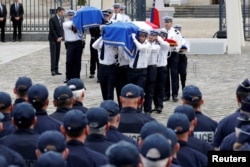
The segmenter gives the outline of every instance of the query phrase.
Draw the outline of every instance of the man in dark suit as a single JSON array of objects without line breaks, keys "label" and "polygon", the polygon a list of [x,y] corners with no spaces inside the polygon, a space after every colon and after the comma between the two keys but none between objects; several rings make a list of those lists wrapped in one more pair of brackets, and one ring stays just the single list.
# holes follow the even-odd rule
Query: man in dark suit
[{"label": "man in dark suit", "polygon": [[5,5],[1,3],[0,4],[0,21],[1,35],[1,40],[2,42],[6,42],[5,39],[5,26],[6,22],[7,10]]},{"label": "man in dark suit", "polygon": [[15,0],[15,2],[11,4],[10,8],[10,12],[11,20],[13,23],[13,42],[17,41],[16,40],[17,34],[17,27],[18,29],[18,39],[21,43],[22,37],[22,32],[21,32],[23,17],[24,11],[23,6],[20,2],[19,4],[19,0]]},{"label": "man in dark suit", "polygon": [[48,38],[50,46],[51,67],[51,74],[52,76],[56,75],[60,75],[63,74],[58,71],[58,65],[60,56],[61,40],[62,42],[64,32],[63,31],[63,25],[62,27],[63,20],[64,10],[62,7],[58,7],[56,11],[56,12],[55,16],[51,17],[49,21],[49,33]]}]

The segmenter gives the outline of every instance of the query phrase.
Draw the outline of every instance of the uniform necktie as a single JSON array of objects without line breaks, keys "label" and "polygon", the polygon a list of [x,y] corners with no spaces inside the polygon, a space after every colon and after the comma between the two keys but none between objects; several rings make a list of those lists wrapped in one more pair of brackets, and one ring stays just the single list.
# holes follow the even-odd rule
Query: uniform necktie
[{"label": "uniform necktie", "polygon": [[62,22],[60,17],[59,16],[59,20],[60,28],[62,26]]},{"label": "uniform necktie", "polygon": [[101,49],[101,53],[100,58],[102,60],[104,60],[104,42]]},{"label": "uniform necktie", "polygon": [[117,15],[116,13],[114,19],[116,20],[117,19]]},{"label": "uniform necktie", "polygon": [[136,68],[137,66],[138,61],[139,57],[139,55],[140,51],[138,51],[136,55],[135,60],[133,64],[133,68]]}]

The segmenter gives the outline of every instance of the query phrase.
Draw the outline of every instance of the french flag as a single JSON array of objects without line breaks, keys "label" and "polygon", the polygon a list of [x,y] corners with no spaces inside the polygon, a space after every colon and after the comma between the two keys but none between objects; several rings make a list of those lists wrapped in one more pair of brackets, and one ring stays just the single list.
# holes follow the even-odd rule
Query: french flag
[{"label": "french flag", "polygon": [[140,29],[143,29],[149,31],[153,29],[157,29],[160,27],[148,21],[135,21],[131,22],[116,22],[109,25],[104,26],[103,28],[102,37],[105,44],[117,46],[122,46],[129,57],[134,58],[135,56],[135,45],[132,38],[132,33],[134,33],[138,35]]}]

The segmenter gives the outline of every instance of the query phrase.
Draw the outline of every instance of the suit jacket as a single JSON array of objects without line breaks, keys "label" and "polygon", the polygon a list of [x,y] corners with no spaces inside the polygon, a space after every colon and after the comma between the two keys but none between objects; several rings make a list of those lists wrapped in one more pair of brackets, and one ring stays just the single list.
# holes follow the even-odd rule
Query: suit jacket
[{"label": "suit jacket", "polygon": [[2,5],[2,11],[0,13],[0,17],[4,17],[4,23],[6,21],[7,11],[6,6],[4,4],[0,4]]},{"label": "suit jacket", "polygon": [[56,38],[63,37],[64,34],[62,24],[63,24],[63,20],[62,18],[61,25],[60,24],[59,20],[57,16],[57,15],[54,16],[49,19],[49,31],[48,40],[51,41],[55,41],[58,39]]},{"label": "suit jacket", "polygon": [[15,7],[15,3],[12,3],[10,7],[10,11],[11,21],[14,21],[15,19],[15,17],[20,17],[20,21],[24,20],[23,19],[23,17],[24,11],[23,6],[20,2],[19,5],[19,11],[18,9],[19,12],[16,11]]}]

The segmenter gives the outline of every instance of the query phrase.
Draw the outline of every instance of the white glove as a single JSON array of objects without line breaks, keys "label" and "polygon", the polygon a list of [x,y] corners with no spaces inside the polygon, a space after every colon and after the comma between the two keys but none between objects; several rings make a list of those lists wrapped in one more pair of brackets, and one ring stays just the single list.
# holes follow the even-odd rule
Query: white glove
[{"label": "white glove", "polygon": [[134,33],[132,33],[132,38],[135,39],[136,39],[136,34]]}]

